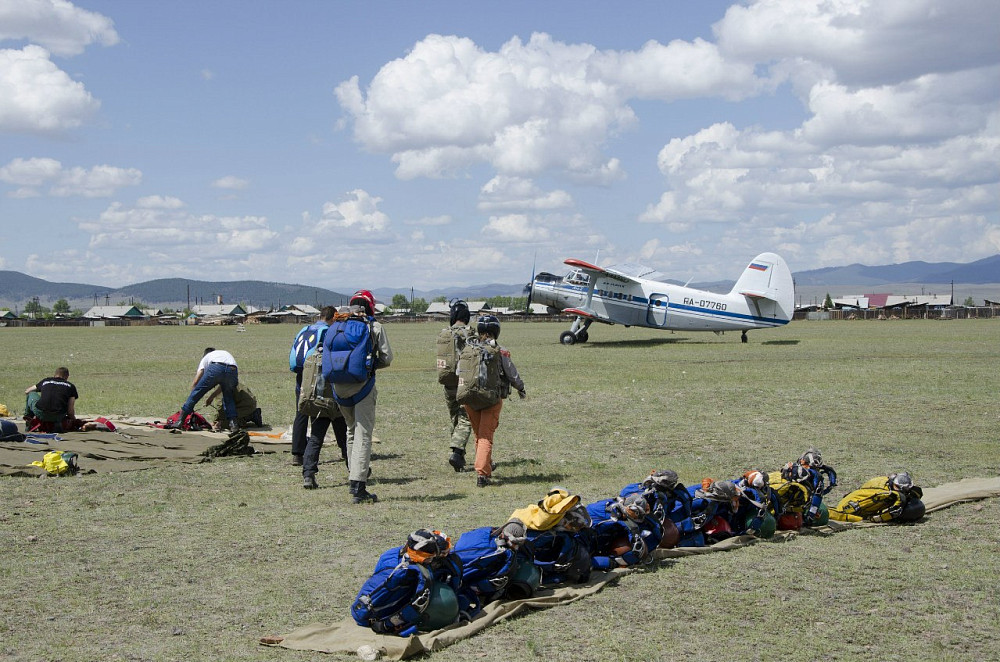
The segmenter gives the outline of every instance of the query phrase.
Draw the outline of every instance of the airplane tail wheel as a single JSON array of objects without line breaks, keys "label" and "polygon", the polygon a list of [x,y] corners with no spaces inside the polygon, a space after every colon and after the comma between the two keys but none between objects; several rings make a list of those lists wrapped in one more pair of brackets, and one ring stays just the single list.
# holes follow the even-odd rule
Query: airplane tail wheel
[{"label": "airplane tail wheel", "polygon": [[589,339],[589,335],[587,331],[581,331],[576,338],[577,341],[583,343],[587,342]]},{"label": "airplane tail wheel", "polygon": [[572,345],[576,343],[577,339],[572,331],[564,331],[560,336],[560,342],[565,345]]}]

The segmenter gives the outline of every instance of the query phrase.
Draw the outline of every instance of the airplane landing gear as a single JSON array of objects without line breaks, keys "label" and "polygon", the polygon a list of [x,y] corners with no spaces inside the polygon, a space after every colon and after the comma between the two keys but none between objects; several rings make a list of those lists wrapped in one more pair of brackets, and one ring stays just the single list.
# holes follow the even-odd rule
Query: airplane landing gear
[{"label": "airplane landing gear", "polygon": [[560,342],[565,345],[572,345],[578,342],[583,343],[587,342],[589,339],[588,329],[593,320],[577,317],[573,323],[570,330],[563,332],[560,336]]}]

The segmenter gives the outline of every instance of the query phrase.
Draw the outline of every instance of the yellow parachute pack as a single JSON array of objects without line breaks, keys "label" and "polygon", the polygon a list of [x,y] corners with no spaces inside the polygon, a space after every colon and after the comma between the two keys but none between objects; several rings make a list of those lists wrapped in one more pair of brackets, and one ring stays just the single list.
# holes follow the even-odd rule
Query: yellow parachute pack
[{"label": "yellow parachute pack", "polygon": [[58,476],[75,474],[78,470],[78,457],[76,453],[65,451],[50,451],[44,455],[42,460],[32,462],[30,466],[37,466],[42,468],[50,475]]}]

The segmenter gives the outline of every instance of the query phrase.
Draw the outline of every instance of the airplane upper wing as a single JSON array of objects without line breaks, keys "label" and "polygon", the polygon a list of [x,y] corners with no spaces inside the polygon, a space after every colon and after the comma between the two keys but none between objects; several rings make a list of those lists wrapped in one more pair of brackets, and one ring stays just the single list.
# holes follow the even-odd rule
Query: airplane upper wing
[{"label": "airplane upper wing", "polygon": [[586,272],[605,277],[625,283],[640,282],[632,277],[613,270],[606,269],[575,258],[564,259],[564,263],[570,266],[576,267]]}]

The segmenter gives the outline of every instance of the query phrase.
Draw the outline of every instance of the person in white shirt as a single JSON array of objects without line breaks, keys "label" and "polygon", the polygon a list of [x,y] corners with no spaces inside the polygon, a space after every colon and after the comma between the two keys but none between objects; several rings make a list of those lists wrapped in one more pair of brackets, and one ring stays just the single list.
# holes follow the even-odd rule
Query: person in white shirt
[{"label": "person in white shirt", "polygon": [[221,387],[223,406],[231,431],[238,431],[238,418],[234,395],[238,379],[238,369],[235,358],[228,351],[206,348],[192,383],[192,389],[187,401],[181,406],[181,416],[174,423],[169,423],[164,427],[181,429],[185,420],[194,410],[200,399],[217,386]]}]

